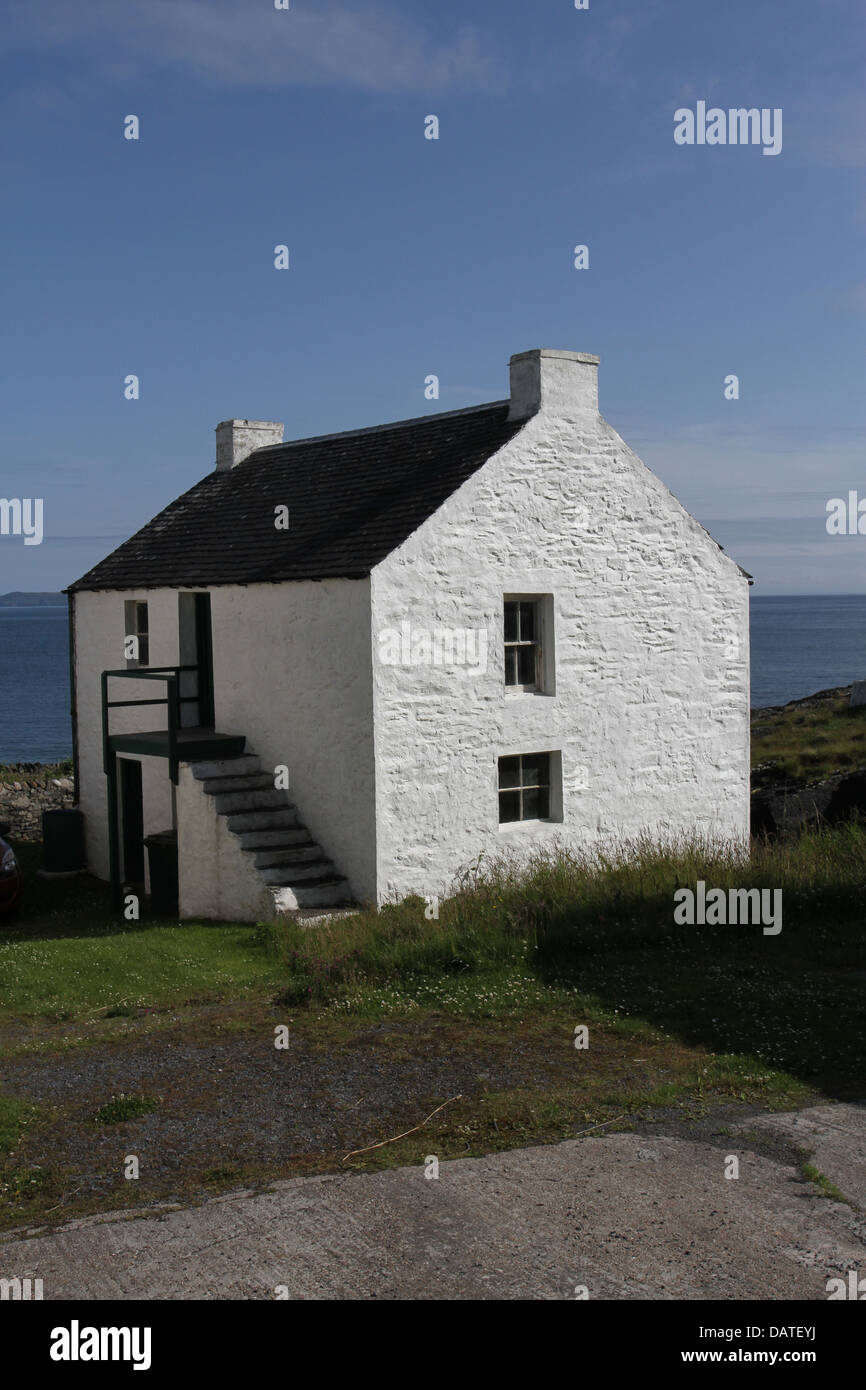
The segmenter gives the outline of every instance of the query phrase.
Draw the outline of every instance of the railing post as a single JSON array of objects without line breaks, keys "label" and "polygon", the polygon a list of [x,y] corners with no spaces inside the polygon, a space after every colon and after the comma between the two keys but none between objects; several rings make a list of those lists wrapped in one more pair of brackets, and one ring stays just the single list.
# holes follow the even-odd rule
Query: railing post
[{"label": "railing post", "polygon": [[178,718],[178,675],[171,675],[166,677],[168,698],[168,730],[169,752],[169,774],[171,782],[176,785],[178,780],[178,755],[177,740]]},{"label": "railing post", "polygon": [[101,698],[102,720],[103,764],[103,771],[107,776],[109,769],[109,727],[108,704],[108,672],[104,670],[101,674]]},{"label": "railing post", "polygon": [[117,755],[111,752],[109,759],[109,765],[106,770],[107,782],[109,856],[112,907],[114,911],[120,912],[122,908],[122,887],[120,879],[118,810],[117,799]]}]

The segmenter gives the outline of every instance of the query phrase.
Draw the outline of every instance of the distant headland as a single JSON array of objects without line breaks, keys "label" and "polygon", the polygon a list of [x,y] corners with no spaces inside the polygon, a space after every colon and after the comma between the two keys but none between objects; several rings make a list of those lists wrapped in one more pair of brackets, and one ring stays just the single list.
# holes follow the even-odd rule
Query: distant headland
[{"label": "distant headland", "polygon": [[63,593],[13,591],[0,596],[0,607],[13,607],[66,606],[66,597]]}]

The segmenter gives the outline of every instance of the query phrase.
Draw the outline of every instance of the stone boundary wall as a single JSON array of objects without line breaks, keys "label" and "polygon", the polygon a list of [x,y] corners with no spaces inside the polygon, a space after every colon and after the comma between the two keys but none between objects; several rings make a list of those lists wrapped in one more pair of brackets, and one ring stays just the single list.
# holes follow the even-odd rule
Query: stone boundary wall
[{"label": "stone boundary wall", "polygon": [[73,805],[73,780],[55,765],[23,763],[0,766],[0,821],[8,821],[11,825],[9,840],[42,841],[41,815],[44,810],[68,808]]}]

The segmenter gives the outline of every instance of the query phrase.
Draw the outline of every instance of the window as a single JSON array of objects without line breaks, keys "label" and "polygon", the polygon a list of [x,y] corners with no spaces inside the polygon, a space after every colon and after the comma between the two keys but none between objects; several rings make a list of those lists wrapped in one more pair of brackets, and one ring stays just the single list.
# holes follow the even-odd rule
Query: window
[{"label": "window", "polygon": [[551,806],[551,753],[543,753],[511,755],[499,757],[499,818],[500,824],[526,820],[545,820],[550,818]]},{"label": "window", "polygon": [[523,594],[505,593],[504,598],[504,685],[509,696],[527,693],[551,696],[555,694],[554,625],[553,594]]},{"label": "window", "polygon": [[505,686],[533,690],[538,689],[540,684],[540,606],[537,600],[506,599],[504,604]]},{"label": "window", "polygon": [[143,601],[131,600],[125,602],[125,639],[134,636],[137,642],[137,656],[127,656],[126,662],[127,668],[148,667],[149,660],[148,603]]}]

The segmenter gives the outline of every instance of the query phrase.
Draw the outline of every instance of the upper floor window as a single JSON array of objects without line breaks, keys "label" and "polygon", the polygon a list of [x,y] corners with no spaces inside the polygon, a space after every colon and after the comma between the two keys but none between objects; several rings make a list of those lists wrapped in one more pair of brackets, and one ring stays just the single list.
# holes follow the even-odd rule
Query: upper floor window
[{"label": "upper floor window", "polygon": [[506,598],[504,604],[505,686],[527,690],[537,690],[540,686],[540,624],[539,602],[534,599],[518,599]]},{"label": "upper floor window", "polygon": [[[126,664],[128,668],[145,667],[149,666],[149,642],[148,605],[146,601],[128,600],[124,603]],[[135,640],[130,642],[130,637]]]},{"label": "upper floor window", "polygon": [[512,594],[504,594],[504,684],[509,693],[529,692],[550,695],[555,693],[554,629],[553,594]]}]

